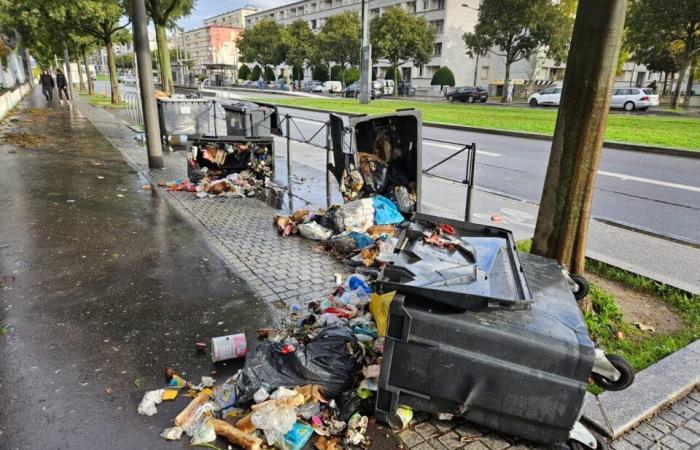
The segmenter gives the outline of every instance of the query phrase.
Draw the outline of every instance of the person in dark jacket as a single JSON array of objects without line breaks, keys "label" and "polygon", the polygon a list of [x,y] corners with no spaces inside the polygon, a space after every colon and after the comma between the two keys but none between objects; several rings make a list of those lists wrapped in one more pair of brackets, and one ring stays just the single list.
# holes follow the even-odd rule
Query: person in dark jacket
[{"label": "person in dark jacket", "polygon": [[40,76],[39,84],[41,85],[43,94],[46,98],[48,102],[52,101],[53,95],[53,90],[55,85],[54,82],[53,77],[49,74],[48,70],[44,69]]},{"label": "person in dark jacket", "polygon": [[66,100],[70,100],[69,95],[67,89],[67,82],[65,77],[63,73],[60,69],[57,69],[56,74],[56,85],[58,89],[60,100],[64,99],[63,98],[63,94],[65,92]]}]

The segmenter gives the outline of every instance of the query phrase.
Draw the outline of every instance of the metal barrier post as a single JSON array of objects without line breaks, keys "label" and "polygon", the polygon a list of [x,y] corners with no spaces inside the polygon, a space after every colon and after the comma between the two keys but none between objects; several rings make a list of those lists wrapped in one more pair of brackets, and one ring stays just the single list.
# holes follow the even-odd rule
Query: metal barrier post
[{"label": "metal barrier post", "polygon": [[287,145],[287,152],[286,156],[287,160],[288,187],[289,192],[291,198],[292,188],[292,178],[291,180],[292,172],[291,147],[291,117],[288,113],[286,116],[286,123]]},{"label": "metal barrier post", "polygon": [[330,169],[331,159],[332,145],[330,127],[330,122],[326,122],[326,174],[326,194],[327,208],[331,207],[332,199],[331,186],[332,182]]},{"label": "metal barrier post", "polygon": [[467,188],[465,211],[465,222],[471,222],[472,212],[472,193],[474,182],[475,159],[476,153],[476,144],[472,143],[470,151],[469,156],[467,167],[466,179],[468,183]]}]

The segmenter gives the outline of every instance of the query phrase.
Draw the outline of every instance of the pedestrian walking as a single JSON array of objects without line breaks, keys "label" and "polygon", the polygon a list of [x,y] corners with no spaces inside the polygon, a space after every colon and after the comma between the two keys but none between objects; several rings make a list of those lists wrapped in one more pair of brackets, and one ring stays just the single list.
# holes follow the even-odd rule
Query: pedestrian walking
[{"label": "pedestrian walking", "polygon": [[43,94],[46,98],[47,102],[51,102],[53,97],[54,82],[53,77],[49,74],[48,70],[44,69],[40,76],[39,84],[41,85]]},{"label": "pedestrian walking", "polygon": [[509,80],[507,87],[507,102],[510,103],[512,102],[513,98],[513,93],[514,87],[512,81]]},{"label": "pedestrian walking", "polygon": [[66,100],[70,100],[67,88],[67,82],[66,78],[61,70],[62,69],[57,69],[56,74],[56,85],[58,89],[60,100],[63,100],[63,94],[65,92]]}]

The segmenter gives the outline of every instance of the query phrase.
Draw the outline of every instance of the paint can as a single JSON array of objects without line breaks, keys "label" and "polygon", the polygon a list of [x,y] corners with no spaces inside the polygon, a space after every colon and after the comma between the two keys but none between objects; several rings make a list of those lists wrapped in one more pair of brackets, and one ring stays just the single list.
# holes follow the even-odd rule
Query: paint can
[{"label": "paint can", "polygon": [[245,335],[242,333],[230,335],[215,337],[211,339],[211,347],[212,361],[217,362],[237,358],[244,357],[248,351]]}]

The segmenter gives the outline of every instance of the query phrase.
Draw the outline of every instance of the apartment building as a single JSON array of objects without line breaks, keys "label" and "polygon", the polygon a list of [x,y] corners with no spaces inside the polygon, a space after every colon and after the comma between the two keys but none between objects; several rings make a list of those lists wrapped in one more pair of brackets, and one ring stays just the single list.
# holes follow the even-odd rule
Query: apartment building
[{"label": "apartment building", "polygon": [[216,26],[211,25],[172,35],[169,39],[170,48],[178,49],[183,52],[184,58],[192,60],[194,73],[205,73],[209,70],[217,69],[222,70],[235,70],[238,62],[238,53],[237,40],[243,28],[227,26]]},{"label": "apartment building", "polygon": [[[369,13],[373,16],[380,15],[389,7],[398,6],[413,14],[425,17],[437,30],[433,51],[433,56],[429,62],[421,67],[416,67],[411,63],[404,64],[401,69],[403,79],[412,82],[417,86],[428,86],[435,71],[441,66],[447,66],[454,72],[456,84],[472,84],[476,67],[476,59],[466,56],[462,37],[463,33],[473,30],[477,20],[478,9],[463,5],[471,2],[477,5],[479,0],[372,0]],[[302,0],[293,3],[248,15],[246,19],[246,28],[265,18],[270,18],[283,25],[287,25],[297,20],[305,20],[313,31],[318,31],[329,17],[347,11],[354,11],[360,14],[361,0]],[[378,77],[382,77],[389,65],[380,61],[375,67]]]},{"label": "apartment building", "polygon": [[257,8],[252,5],[247,5],[242,8],[222,13],[212,17],[208,18],[203,21],[203,26],[229,26],[237,28],[245,28],[246,24],[246,17],[251,14],[257,12]]}]

